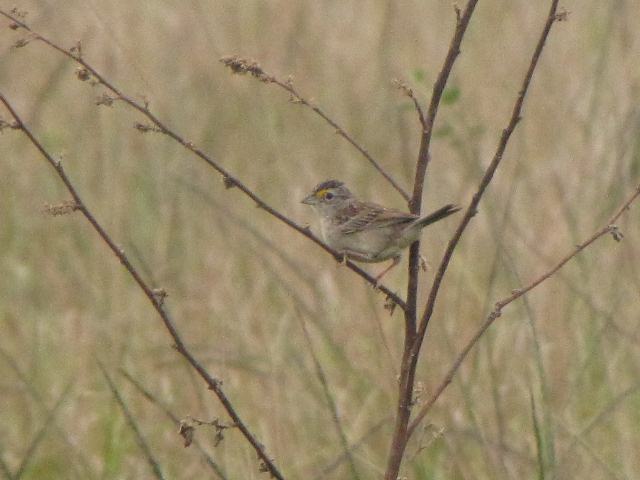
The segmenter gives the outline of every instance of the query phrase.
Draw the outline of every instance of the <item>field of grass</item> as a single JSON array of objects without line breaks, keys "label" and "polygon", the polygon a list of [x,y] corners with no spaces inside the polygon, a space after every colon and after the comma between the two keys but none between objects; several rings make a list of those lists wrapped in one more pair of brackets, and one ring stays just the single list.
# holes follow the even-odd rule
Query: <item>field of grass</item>
[{"label": "field of grass", "polygon": [[[266,214],[236,189],[226,189],[218,174],[171,139],[131,128],[142,117],[119,101],[109,107],[95,105],[104,88],[77,80],[74,63],[35,40],[19,50],[12,45],[27,36],[0,18],[0,88],[48,150],[61,160],[87,205],[153,286],[164,288],[177,327],[197,358],[217,377],[239,413],[289,479],[379,479],[384,474],[395,410],[404,323],[400,312],[388,315],[383,296],[308,240]],[[291,103],[281,88],[232,74],[218,60],[232,53],[256,60],[268,72],[284,80],[290,75],[301,94],[319,104],[409,190],[419,147],[419,122],[410,100],[393,86],[392,79],[404,80],[426,104],[456,23],[451,0],[371,1],[213,1],[35,0],[18,2],[29,26],[68,49],[81,39],[83,57],[130,96],[145,100],[160,119],[217,160],[270,204],[298,222],[315,227],[312,212],[299,202],[321,179],[342,178],[359,196],[406,210],[406,204],[365,159],[309,109]],[[55,173],[19,131],[4,130],[0,142],[0,479],[152,479],[153,473],[98,364],[103,363],[167,479],[262,479],[255,453],[236,429],[228,429],[217,447],[213,428],[200,426],[194,436],[217,466],[217,474],[194,446],[184,448],[177,427],[160,406],[181,418],[228,421],[220,404],[172,346],[171,340],[147,299],[79,213],[52,217],[42,207],[70,199]],[[640,479],[640,218],[637,205],[618,222],[625,240],[601,239],[534,291],[508,307],[475,348],[410,445],[401,474],[409,479]],[[540,275],[605,223],[640,180],[640,0],[563,0],[569,19],[554,26],[506,156],[452,260],[426,339],[418,373],[418,403],[428,397],[496,301]],[[546,0],[479,0],[437,118],[424,199],[427,211],[448,203],[468,204],[506,124],[548,9]],[[424,231],[422,246],[430,269],[420,278],[421,306],[456,220],[450,219]],[[406,289],[406,258],[384,283],[403,296]],[[350,467],[331,406],[353,455]],[[135,380],[157,399],[151,403],[128,378]],[[9,11],[15,4],[0,0],[0,8]],[[323,385],[314,356],[327,381]]]}]

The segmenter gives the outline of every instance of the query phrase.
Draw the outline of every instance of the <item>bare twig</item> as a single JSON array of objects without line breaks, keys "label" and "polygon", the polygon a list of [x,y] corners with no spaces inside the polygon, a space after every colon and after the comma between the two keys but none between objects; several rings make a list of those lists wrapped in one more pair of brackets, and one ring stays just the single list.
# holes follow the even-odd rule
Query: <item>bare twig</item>
[{"label": "bare twig", "polygon": [[128,424],[133,431],[137,442],[151,468],[153,474],[157,479],[162,480],[165,478],[158,462],[155,458],[151,450],[138,426],[136,421],[123,398],[102,363],[98,361],[99,367],[107,383],[109,388],[120,408],[124,414]]},{"label": "bare twig", "polygon": [[26,126],[6,98],[0,92],[0,100],[5,106],[19,126],[22,131],[54,169],[63,182],[77,206],[77,210],[84,216],[140,287],[159,315],[173,340],[175,349],[185,358],[207,384],[208,388],[214,392],[233,421],[256,452],[262,463],[272,476],[280,480],[284,478],[272,460],[266,452],[264,447],[255,437],[241,419],[221,387],[221,381],[211,376],[207,371],[196,359],[187,348],[179,334],[171,317],[164,304],[164,298],[159,297],[155,292],[142,278],[137,269],[133,266],[124,252],[112,239],[88,209],[80,197],[63,168],[62,163],[51,156]]},{"label": "bare twig", "polygon": [[[180,424],[180,418],[176,415],[166,406],[152,393],[148,390],[138,381],[130,375],[127,371],[120,369],[120,373],[151,403],[159,408],[168,418],[172,420],[177,428]],[[193,444],[202,456],[207,465],[211,468],[220,480],[227,480],[227,476],[221,468],[207,452],[198,440],[194,438]]]},{"label": "bare twig", "polygon": [[[316,236],[307,228],[298,224],[262,200],[257,194],[229,172],[210,156],[197,147],[193,142],[187,140],[158,119],[149,109],[148,103],[144,101],[140,102],[126,95],[88,63],[78,53],[77,46],[70,50],[66,50],[42,35],[34,31],[25,23],[14,15],[0,9],[0,14],[10,19],[14,24],[30,33],[33,38],[42,42],[76,62],[80,65],[82,74],[79,78],[87,80],[92,79],[92,83],[104,86],[112,93],[114,99],[120,100],[145,116],[154,125],[144,125],[137,122],[134,127],[140,130],[159,132],[171,138],[204,161],[223,177],[224,185],[228,188],[236,187],[252,200],[260,208],[314,242],[334,257],[337,262],[343,262],[343,256],[332,249]],[[362,277],[375,288],[376,284],[375,278],[351,261],[346,262],[347,267]],[[381,285],[376,287],[404,311],[406,303],[395,293]]]},{"label": "bare twig", "polygon": [[258,63],[241,58],[235,55],[224,57],[220,59],[222,63],[231,69],[233,73],[247,73],[265,83],[276,85],[288,92],[292,103],[299,104],[309,108],[317,114],[331,126],[335,131],[335,133],[341,136],[366,158],[373,167],[395,188],[406,201],[410,200],[409,195],[393,178],[371,155],[368,151],[361,146],[340,126],[319,107],[316,104],[300,95],[300,94],[294,86],[291,76],[285,81],[280,80],[276,77],[265,72]]},{"label": "bare twig", "polygon": [[404,82],[396,78],[393,82],[396,87],[412,100],[415,109],[422,128],[423,133],[427,129],[427,125],[423,110],[412,88],[410,87]]},{"label": "bare twig", "polygon": [[485,321],[467,343],[455,360],[444,378],[431,397],[423,406],[412,422],[409,428],[409,435],[411,435],[433,405],[451,382],[455,374],[469,353],[478,341],[495,320],[501,316],[504,307],[521,297],[551,277],[557,272],[568,262],[601,237],[611,234],[615,238],[619,232],[615,224],[622,215],[640,195],[640,184],[634,192],[613,215],[605,227],[601,228],[585,241],[578,245],[552,268],[521,289],[514,290],[510,295],[496,302],[494,310],[490,313]]},{"label": "bare twig", "polygon": [[[408,279],[405,314],[405,334],[398,389],[398,400],[394,430],[385,476],[385,480],[396,480],[400,467],[408,439],[407,428],[410,419],[412,402],[413,388],[415,381],[416,358],[411,357],[416,341],[417,309],[417,295],[419,275],[420,251],[420,242],[416,241],[411,245],[409,258]],[[442,68],[434,85],[427,115],[421,119],[422,133],[413,191],[409,206],[412,213],[419,215],[422,207],[422,197],[424,180],[429,159],[429,152],[435,119],[445,86],[456,59],[460,52],[460,46],[478,0],[469,0],[462,15],[456,7],[456,27]]]}]

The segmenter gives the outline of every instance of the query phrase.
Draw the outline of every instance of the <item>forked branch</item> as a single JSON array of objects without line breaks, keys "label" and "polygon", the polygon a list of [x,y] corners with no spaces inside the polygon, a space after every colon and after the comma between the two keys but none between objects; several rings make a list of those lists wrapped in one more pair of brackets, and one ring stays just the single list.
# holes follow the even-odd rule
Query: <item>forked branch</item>
[{"label": "forked branch", "polygon": [[275,478],[279,480],[283,480],[284,478],[266,451],[263,445],[259,442],[239,416],[232,404],[222,389],[221,381],[211,376],[207,371],[194,357],[183,342],[171,317],[164,304],[164,295],[160,295],[145,282],[139,272],[132,264],[121,248],[117,246],[113,240],[86,206],[63,168],[62,163],[51,156],[23,122],[8,100],[0,92],[0,101],[9,111],[15,122],[15,128],[21,130],[47,161],[54,169],[66,187],[73,199],[75,210],[80,211],[136,282],[157,312],[173,340],[175,348],[197,372],[218,398],[229,416],[256,452],[261,462],[261,466]]}]

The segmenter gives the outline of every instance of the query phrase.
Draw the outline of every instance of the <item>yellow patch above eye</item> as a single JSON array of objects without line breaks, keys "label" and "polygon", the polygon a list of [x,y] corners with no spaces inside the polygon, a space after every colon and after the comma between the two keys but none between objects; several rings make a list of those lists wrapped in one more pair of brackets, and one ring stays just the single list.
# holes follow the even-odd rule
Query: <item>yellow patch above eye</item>
[{"label": "yellow patch above eye", "polygon": [[324,198],[328,192],[330,190],[328,189],[324,189],[320,190],[315,194],[317,198]]}]

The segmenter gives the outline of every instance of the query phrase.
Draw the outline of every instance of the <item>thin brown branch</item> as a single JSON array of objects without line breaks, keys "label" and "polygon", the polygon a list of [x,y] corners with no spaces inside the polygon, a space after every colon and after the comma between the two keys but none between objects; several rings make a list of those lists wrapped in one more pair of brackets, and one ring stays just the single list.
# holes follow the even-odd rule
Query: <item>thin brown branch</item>
[{"label": "thin brown branch", "polygon": [[[407,428],[410,419],[417,361],[411,356],[416,342],[417,308],[420,254],[420,241],[412,243],[410,248],[408,272],[408,282],[405,313],[405,334],[398,389],[398,402],[394,429],[385,476],[385,480],[396,480],[402,461],[408,439]],[[416,169],[413,192],[409,205],[411,213],[419,215],[422,208],[422,198],[424,181],[429,160],[429,153],[434,124],[441,98],[455,61],[460,52],[460,46],[478,0],[469,0],[462,14],[456,6],[456,27],[445,60],[434,85],[426,117],[422,114],[421,122],[422,130],[419,153]],[[419,114],[423,109],[419,108]]]},{"label": "thin brown branch", "polygon": [[454,376],[469,353],[485,332],[502,313],[504,307],[526,294],[558,272],[562,267],[581,252],[603,236],[610,234],[618,241],[622,238],[620,232],[615,224],[622,215],[640,195],[640,184],[632,194],[613,215],[607,224],[582,243],[578,245],[549,270],[530,282],[527,286],[513,291],[510,295],[495,303],[495,308],[487,317],[485,321],[474,334],[454,361],[444,378],[431,397],[424,405],[411,423],[409,430],[410,436],[419,424],[451,382]]},{"label": "thin brown branch", "polygon": [[400,194],[406,201],[410,201],[410,196],[376,160],[372,156],[367,150],[360,145],[340,126],[316,104],[302,96],[293,85],[293,81],[291,77],[283,81],[274,76],[267,73],[256,63],[234,55],[224,57],[219,60],[233,71],[232,72],[237,74],[248,73],[262,82],[276,85],[289,93],[291,102],[305,106],[313,111],[330,125],[335,131],[335,133],[342,137],[358,151]]},{"label": "thin brown branch", "polygon": [[[0,10],[0,14],[11,20],[17,27],[26,30],[34,39],[42,42],[76,62],[82,67],[76,72],[79,79],[103,86],[109,90],[113,96],[111,100],[120,100],[145,116],[153,125],[146,125],[136,123],[135,127],[140,130],[159,132],[171,138],[205,162],[222,176],[226,188],[237,188],[252,200],[260,208],[309,239],[333,256],[336,262],[342,262],[343,258],[340,254],[332,249],[316,236],[308,228],[298,224],[274,208],[270,206],[252,190],[223,167],[209,155],[202,151],[192,142],[187,140],[158,119],[150,110],[147,101],[137,101],[126,95],[88,63],[84,59],[81,54],[81,48],[76,46],[69,50],[64,49],[47,38],[36,32],[15,15]],[[356,273],[373,286],[376,287],[376,279],[351,261],[347,261],[346,266]],[[381,284],[377,289],[383,293],[394,303],[404,310],[405,303],[400,296]]]},{"label": "thin brown branch", "polygon": [[169,313],[164,305],[164,297],[157,295],[154,290],[143,280],[139,272],[131,263],[123,250],[119,248],[85,205],[63,168],[62,163],[51,156],[23,122],[6,98],[0,92],[0,99],[16,122],[20,129],[54,169],[68,190],[77,206],[77,210],[81,212],[108,247],[115,255],[142,290],[159,315],[173,340],[175,349],[188,361],[206,383],[209,389],[213,391],[230,417],[256,452],[262,463],[272,476],[280,480],[284,478],[266,452],[264,447],[255,437],[241,419],[223,390],[219,380],[211,376],[189,351],[181,338]]},{"label": "thin brown branch", "polygon": [[164,480],[164,476],[157,460],[154,456],[149,446],[141,432],[134,417],[119,391],[113,382],[107,371],[102,363],[98,361],[99,367],[106,381],[108,386],[120,408],[125,416],[127,422],[134,433],[136,440],[146,459],[155,477],[160,480]]}]

